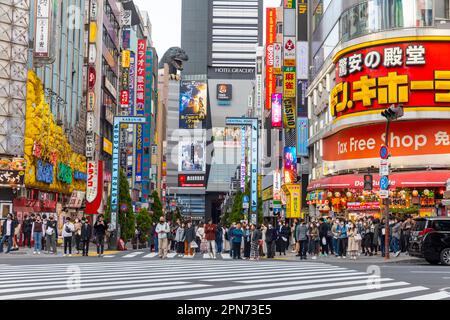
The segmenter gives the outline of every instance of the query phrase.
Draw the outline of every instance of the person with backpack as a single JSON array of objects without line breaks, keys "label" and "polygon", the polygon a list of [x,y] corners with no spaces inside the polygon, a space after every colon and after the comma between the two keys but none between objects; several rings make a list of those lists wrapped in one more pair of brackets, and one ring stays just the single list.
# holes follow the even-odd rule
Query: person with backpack
[{"label": "person with backpack", "polygon": [[104,252],[104,245],[106,232],[108,228],[108,227],[104,220],[104,216],[103,215],[99,215],[97,220],[94,225],[94,233],[97,249],[97,253],[98,257],[102,257]]},{"label": "person with backpack", "polygon": [[89,252],[89,246],[91,238],[92,232],[92,227],[86,219],[84,216],[81,220],[80,239],[81,243],[82,255],[87,257]]},{"label": "person with backpack", "polygon": [[69,252],[69,257],[73,256],[72,255],[72,241],[73,233],[75,230],[74,224],[71,221],[70,217],[66,217],[66,222],[63,227],[62,235],[64,240],[64,257],[67,256],[67,252]]},{"label": "person with backpack", "polygon": [[46,240],[47,244],[47,253],[56,255],[57,253],[57,246],[56,242],[57,236],[57,223],[53,215],[50,215],[49,220],[47,223],[47,228],[45,232]]}]

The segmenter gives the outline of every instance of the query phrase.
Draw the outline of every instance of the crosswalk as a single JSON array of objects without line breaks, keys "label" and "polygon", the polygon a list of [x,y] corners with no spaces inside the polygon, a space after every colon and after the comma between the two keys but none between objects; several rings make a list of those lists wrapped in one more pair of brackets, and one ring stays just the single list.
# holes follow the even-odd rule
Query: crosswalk
[{"label": "crosswalk", "polygon": [[[149,253],[146,251],[137,251],[129,253],[124,255],[118,256],[113,255],[105,256],[107,258],[112,258],[117,257],[127,259],[133,259],[137,258],[148,259],[159,259],[158,253],[153,252]],[[202,259],[211,260],[214,258],[207,253],[197,253],[194,255],[186,255],[174,253],[168,253],[167,258],[170,259]],[[217,260],[228,260],[232,259],[229,253],[223,253],[216,256]]]},{"label": "crosswalk", "polygon": [[299,300],[307,299],[360,300],[392,299],[401,300],[450,300],[450,294],[430,289],[426,287],[382,276],[374,276],[368,273],[330,264],[309,262],[299,263],[276,261],[252,262],[248,261],[192,260],[177,259],[167,260],[150,259],[132,260],[121,259],[116,261],[107,260],[91,263],[34,265],[19,268],[3,264],[0,285],[0,300],[42,300],[162,300],[166,299],[187,300]]}]

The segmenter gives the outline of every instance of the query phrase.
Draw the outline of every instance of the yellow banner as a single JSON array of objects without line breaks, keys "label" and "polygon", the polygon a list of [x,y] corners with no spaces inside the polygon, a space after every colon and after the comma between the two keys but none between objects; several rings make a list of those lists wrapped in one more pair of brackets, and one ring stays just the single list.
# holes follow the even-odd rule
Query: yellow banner
[{"label": "yellow banner", "polygon": [[112,155],[112,142],[105,138],[103,140],[103,150],[107,153],[111,155]]},{"label": "yellow banner", "polygon": [[128,50],[124,50],[122,53],[122,67],[125,68],[129,68],[130,66],[130,51]]}]

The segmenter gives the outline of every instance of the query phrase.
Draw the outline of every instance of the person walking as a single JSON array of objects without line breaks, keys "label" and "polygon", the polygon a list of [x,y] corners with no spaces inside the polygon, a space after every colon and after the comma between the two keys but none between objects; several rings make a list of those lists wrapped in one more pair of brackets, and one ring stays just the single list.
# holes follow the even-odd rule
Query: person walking
[{"label": "person walking", "polygon": [[212,222],[214,221],[210,220],[209,219],[208,224],[206,224],[204,228],[205,232],[205,238],[207,242],[207,250],[210,258],[214,259],[218,258],[216,256],[216,240],[217,226]]},{"label": "person walking", "polygon": [[32,229],[32,237],[34,241],[34,250],[33,254],[37,254],[39,255],[41,254],[42,246],[42,236],[44,229],[41,217],[40,215],[37,215],[35,221],[33,222]]},{"label": "person walking", "polygon": [[94,235],[96,243],[97,249],[97,255],[98,257],[102,257],[104,253],[104,248],[105,238],[106,232],[108,228],[107,224],[104,220],[104,216],[103,215],[99,215],[97,220],[94,225]]},{"label": "person walking", "polygon": [[23,229],[22,227],[23,235],[23,240],[22,245],[25,249],[25,246],[29,246],[27,247],[31,249],[31,234],[32,224],[33,222],[31,216],[25,215],[23,223]]},{"label": "person walking", "polygon": [[67,256],[67,252],[69,252],[69,255],[71,258],[72,254],[72,239],[75,228],[73,223],[71,221],[70,217],[67,217],[64,226],[63,225],[62,235],[64,242],[64,257]]},{"label": "person walking", "polygon": [[74,235],[75,245],[77,252],[77,254],[80,254],[81,248],[81,228],[82,224],[80,220],[81,219],[76,218],[75,220],[74,227]]},{"label": "person walking", "polygon": [[321,256],[323,256],[327,257],[329,253],[328,232],[329,234],[330,229],[328,224],[327,224],[325,219],[321,219],[319,223],[319,234],[321,249]]},{"label": "person walking", "polygon": [[80,237],[82,255],[87,257],[89,253],[89,248],[92,232],[92,227],[89,223],[85,217],[84,216],[81,220]]},{"label": "person walking", "polygon": [[271,224],[269,224],[266,231],[266,236],[267,254],[267,258],[269,259],[273,259],[275,256],[275,243],[277,236],[276,229],[273,228]]},{"label": "person walking", "polygon": [[7,242],[7,249],[6,254],[10,253],[13,245],[13,240],[15,229],[17,225],[17,223],[13,218],[12,214],[8,214],[6,219],[3,223],[1,240],[0,241],[0,253],[3,253],[3,246],[4,242]]},{"label": "person walking", "polygon": [[175,237],[176,247],[176,253],[180,255],[182,255],[184,252],[185,235],[186,231],[185,224],[183,223],[177,228]]},{"label": "person walking", "polygon": [[217,248],[217,252],[218,254],[222,254],[223,250],[224,236],[224,230],[221,224],[219,223],[217,226],[215,238]]},{"label": "person walking", "polygon": [[312,257],[313,260],[316,260],[319,254],[320,239],[319,234],[319,230],[317,224],[318,223],[313,222],[310,224],[309,231],[309,253]]},{"label": "person walking", "polygon": [[356,227],[353,223],[350,223],[350,226],[348,230],[348,251],[350,258],[351,259],[356,261],[359,250],[359,246],[357,242],[360,241],[361,237]]},{"label": "person walking", "polygon": [[233,251],[233,259],[242,259],[241,256],[241,249],[242,239],[244,235],[244,233],[241,227],[241,225],[242,224],[238,223],[233,231],[233,237],[232,241]]},{"label": "person walking", "polygon": [[162,259],[167,259],[168,249],[168,234],[171,230],[169,224],[166,222],[164,217],[161,217],[159,222],[156,227],[156,232],[158,235],[158,239],[159,257]]},{"label": "person walking", "polygon": [[47,254],[52,254],[56,255],[57,253],[57,246],[56,242],[57,236],[57,223],[53,215],[54,214],[50,215],[49,220],[47,223],[47,228],[45,231],[46,240],[47,244]]},{"label": "person walking", "polygon": [[259,260],[260,258],[260,254],[259,256],[260,251],[259,249],[262,244],[262,233],[260,227],[255,227],[255,225],[251,225],[251,247],[250,260]]},{"label": "person walking", "polygon": [[296,236],[299,242],[300,251],[299,252],[300,256],[300,260],[306,260],[307,258],[308,237],[308,227],[305,221],[302,219],[298,228],[297,229],[297,234]]},{"label": "person walking", "polygon": [[338,238],[338,246],[339,254],[338,258],[342,258],[345,259],[347,254],[348,238],[348,228],[344,221],[340,221],[340,223],[338,227],[337,226]]}]

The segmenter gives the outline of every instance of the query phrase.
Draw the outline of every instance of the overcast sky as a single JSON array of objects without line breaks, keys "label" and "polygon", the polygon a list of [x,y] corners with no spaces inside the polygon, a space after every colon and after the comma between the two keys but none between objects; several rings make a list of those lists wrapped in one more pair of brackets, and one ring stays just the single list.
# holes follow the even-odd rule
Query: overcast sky
[{"label": "overcast sky", "polygon": [[[168,49],[173,46],[181,46],[181,0],[134,0],[140,9],[148,11],[153,28],[152,38],[160,59],[166,51]],[[279,0],[264,0],[264,7],[270,7],[277,6],[282,2]]]}]

